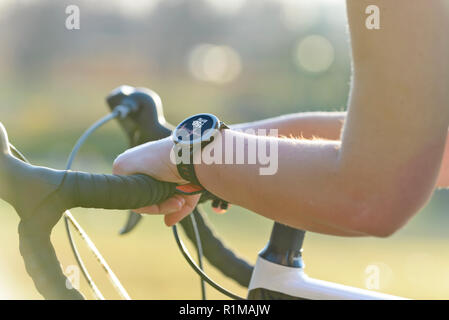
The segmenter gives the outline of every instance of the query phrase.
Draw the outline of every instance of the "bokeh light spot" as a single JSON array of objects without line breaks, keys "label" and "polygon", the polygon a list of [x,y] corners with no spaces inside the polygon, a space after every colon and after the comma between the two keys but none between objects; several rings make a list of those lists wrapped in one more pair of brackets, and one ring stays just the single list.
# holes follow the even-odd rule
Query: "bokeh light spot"
[{"label": "bokeh light spot", "polygon": [[309,72],[317,73],[326,71],[330,67],[334,61],[335,57],[335,51],[333,46],[328,39],[322,36],[318,35],[310,35],[301,40],[297,46],[295,52],[295,63],[303,69]]},{"label": "bokeh light spot", "polygon": [[197,79],[203,81],[221,84],[228,83],[236,79],[241,71],[241,60],[239,55],[235,50],[228,46],[222,46],[207,44],[202,44],[195,47],[190,54],[188,63],[191,74]]}]

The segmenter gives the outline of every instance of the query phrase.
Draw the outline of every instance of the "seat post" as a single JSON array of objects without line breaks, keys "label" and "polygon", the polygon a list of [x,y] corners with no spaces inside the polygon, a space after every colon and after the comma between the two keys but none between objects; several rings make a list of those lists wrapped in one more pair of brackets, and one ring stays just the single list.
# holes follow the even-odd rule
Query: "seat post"
[{"label": "seat post", "polygon": [[270,262],[288,267],[303,268],[304,264],[302,258],[302,248],[305,235],[305,231],[303,230],[293,228],[276,222],[273,227],[269,242],[263,250],[259,254],[259,256]]}]

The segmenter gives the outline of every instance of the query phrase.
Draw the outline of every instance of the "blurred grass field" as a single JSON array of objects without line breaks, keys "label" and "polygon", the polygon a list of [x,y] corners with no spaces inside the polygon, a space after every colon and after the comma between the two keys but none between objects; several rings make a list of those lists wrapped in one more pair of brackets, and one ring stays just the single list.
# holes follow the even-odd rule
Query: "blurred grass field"
[{"label": "blurred grass field", "polygon": [[[380,272],[379,291],[416,299],[444,299],[448,297],[449,286],[449,240],[444,237],[438,237],[429,233],[427,236],[413,236],[412,230],[416,227],[413,223],[390,239],[376,239],[340,238],[311,234],[305,235],[304,256],[308,276],[353,286],[365,288],[367,280],[365,270],[369,265],[378,265]],[[72,211],[101,251],[133,299],[200,299],[199,279],[183,259],[172,237],[171,230],[163,225],[161,217],[155,216],[147,216],[134,232],[125,236],[118,236],[117,232],[125,218],[124,212],[79,209]],[[0,248],[0,299],[41,299],[26,273],[18,249],[17,225],[18,221],[14,211],[2,201],[0,207],[2,219],[0,227],[0,240],[3,245]],[[267,241],[272,222],[239,208],[232,208],[228,214],[221,216],[209,214],[210,220],[227,243],[250,262],[254,263],[257,253]],[[108,299],[119,299],[101,268],[77,236],[81,252],[94,279]],[[63,267],[76,264],[71,253],[61,221],[55,231],[52,238]],[[246,295],[245,289],[237,285],[206,264],[206,270],[213,278],[227,288],[241,295]],[[223,299],[227,298],[208,287],[208,299]],[[89,299],[92,296],[86,283],[82,280],[81,289]],[[194,256],[191,244],[189,248]]]}]

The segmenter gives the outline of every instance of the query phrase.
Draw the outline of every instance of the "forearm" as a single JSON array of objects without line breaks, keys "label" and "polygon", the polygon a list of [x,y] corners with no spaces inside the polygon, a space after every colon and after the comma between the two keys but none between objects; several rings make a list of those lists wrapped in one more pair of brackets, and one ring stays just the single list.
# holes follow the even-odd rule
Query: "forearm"
[{"label": "forearm", "polygon": [[[360,236],[367,235],[350,227],[352,214],[347,211],[348,205],[345,183],[350,183],[338,175],[339,141],[313,141],[262,137],[226,130],[223,135],[224,139],[221,144],[223,155],[232,152],[234,163],[225,164],[224,156],[221,164],[208,164],[204,163],[195,165],[196,172],[201,183],[211,192],[224,199],[258,213],[266,217],[294,227],[321,233],[345,236]],[[252,145],[266,143],[267,148],[267,154],[277,154],[277,172],[272,175],[260,175],[260,164],[236,164],[236,152],[243,152],[247,160]],[[240,150],[237,143],[232,143],[232,150],[226,145],[231,145],[230,141],[236,141],[237,137],[244,141],[244,148]],[[276,150],[274,146],[275,142],[278,146]],[[272,141],[270,148],[268,142]]]},{"label": "forearm", "polygon": [[[306,112],[302,113],[298,113],[247,123],[231,125],[231,128],[244,131],[248,129],[256,130],[259,129],[278,129],[279,136],[296,137],[300,137],[308,139],[318,138],[332,140],[340,140],[340,135],[346,116],[347,112]],[[449,188],[449,132],[446,140],[445,151],[441,167],[436,185],[439,188]]]},{"label": "forearm", "polygon": [[301,113],[296,113],[268,119],[247,123],[231,125],[231,128],[244,131],[248,129],[256,130],[259,129],[265,129],[267,130],[274,129],[278,130],[279,136],[294,137],[302,137],[308,139],[319,138],[333,140],[339,140],[341,131],[346,114],[346,112],[305,112]]},{"label": "forearm", "polygon": [[[277,117],[246,123],[231,125],[232,129],[242,130],[244,132],[249,129],[253,130],[264,129],[268,131],[272,129],[278,130],[278,135],[286,137],[299,137],[307,139],[311,139],[318,138],[332,140],[339,140],[344,120],[346,116],[346,112],[304,112],[300,113],[290,114]],[[304,228],[319,233],[337,236],[353,237],[366,236],[361,233],[337,228],[316,222],[309,221],[307,224],[304,224]],[[278,210],[273,209],[272,214],[277,213]]]}]

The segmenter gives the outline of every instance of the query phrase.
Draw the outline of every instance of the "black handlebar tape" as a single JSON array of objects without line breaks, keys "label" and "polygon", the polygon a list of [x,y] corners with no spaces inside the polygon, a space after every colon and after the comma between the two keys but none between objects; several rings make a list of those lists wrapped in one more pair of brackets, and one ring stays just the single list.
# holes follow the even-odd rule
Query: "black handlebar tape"
[{"label": "black handlebar tape", "polygon": [[[221,239],[216,236],[213,230],[209,227],[209,223],[205,220],[204,215],[200,207],[197,207],[193,212],[197,225],[198,231],[199,231],[204,255],[209,262],[226,276],[234,280],[241,285],[245,287],[249,286],[250,281],[253,270],[253,266],[241,258],[235,255],[234,252],[225,246]],[[195,244],[195,236],[192,224],[191,219],[185,218],[180,223],[185,231],[188,238]]]},{"label": "black handlebar tape", "polygon": [[94,174],[68,171],[62,184],[61,191],[65,196],[69,208],[77,207],[92,208],[115,209],[135,209],[159,203],[171,197],[175,192],[175,183],[162,182],[143,174],[138,174],[129,176],[98,174]]}]

